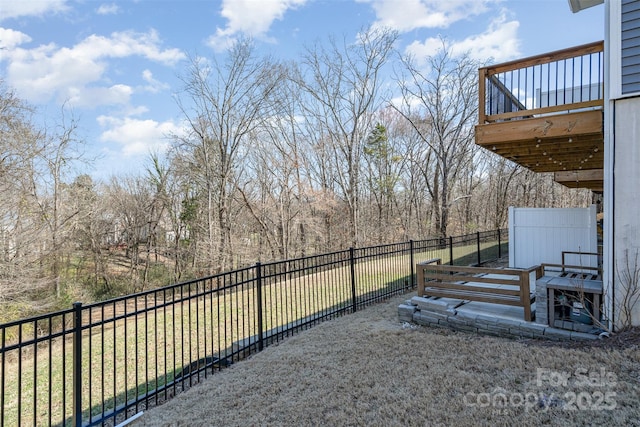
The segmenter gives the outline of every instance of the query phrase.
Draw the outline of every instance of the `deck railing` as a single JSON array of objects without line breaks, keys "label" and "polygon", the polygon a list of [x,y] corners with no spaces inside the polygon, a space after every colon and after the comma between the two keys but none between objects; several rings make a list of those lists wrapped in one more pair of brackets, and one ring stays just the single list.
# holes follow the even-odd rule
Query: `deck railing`
[{"label": "deck railing", "polygon": [[325,320],[361,309],[371,304],[415,288],[415,264],[435,256],[452,264],[466,265],[489,261],[507,253],[508,230],[497,230],[463,236],[396,243],[371,247],[351,249],[290,260],[265,263],[115,299],[86,305],[78,303],[69,309],[0,325],[0,427],[30,425],[71,425],[75,426],[116,425],[150,407],[161,403],[231,363],[238,361],[289,335]]},{"label": "deck railing", "polygon": [[602,108],[604,93],[604,66],[603,55],[604,45],[601,41],[580,46],[491,66],[479,69],[479,124],[526,118],[546,114],[592,108]]}]

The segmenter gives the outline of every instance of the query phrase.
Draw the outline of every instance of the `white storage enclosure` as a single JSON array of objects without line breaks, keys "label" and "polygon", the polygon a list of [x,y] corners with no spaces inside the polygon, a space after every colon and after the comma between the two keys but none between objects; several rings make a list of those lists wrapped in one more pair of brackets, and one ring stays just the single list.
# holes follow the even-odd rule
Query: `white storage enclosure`
[{"label": "white storage enclosure", "polygon": [[[586,208],[509,208],[509,268],[526,268],[544,263],[562,264],[562,251],[572,252],[598,253],[596,214],[596,205]],[[598,265],[598,257],[585,255],[565,254],[565,265],[588,266],[594,267]]]}]

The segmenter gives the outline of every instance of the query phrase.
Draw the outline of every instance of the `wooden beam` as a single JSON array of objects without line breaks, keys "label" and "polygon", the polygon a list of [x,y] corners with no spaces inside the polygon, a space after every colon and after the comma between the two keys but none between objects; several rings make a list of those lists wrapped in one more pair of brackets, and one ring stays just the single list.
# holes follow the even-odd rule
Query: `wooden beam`
[{"label": "wooden beam", "polygon": [[602,99],[564,104],[533,109],[521,109],[517,111],[497,114],[485,116],[485,122],[494,122],[498,120],[504,120],[519,117],[529,118],[535,116],[533,115],[551,113],[564,112],[586,108],[602,108],[605,103]]},{"label": "wooden beam", "polygon": [[597,110],[583,112],[563,114],[496,123],[476,125],[476,144],[487,147],[494,144],[524,141],[532,142],[538,139],[547,138],[569,138],[576,135],[583,135],[587,134],[598,135],[603,134],[603,120],[602,111]]},{"label": "wooden beam", "polygon": [[[554,160],[560,162],[573,162],[584,163],[592,161],[603,161],[604,157],[602,152],[588,154],[592,152],[589,150],[583,153],[581,152],[572,152],[566,153],[561,151],[557,152],[550,152],[545,155],[541,154],[523,155],[516,155],[509,153],[497,153],[502,156],[511,160],[519,162],[549,162],[553,163]],[[593,168],[582,168],[585,169],[595,169]],[[589,155],[593,155],[593,157],[588,157]]]},{"label": "wooden beam", "polygon": [[524,147],[518,145],[508,146],[503,145],[493,148],[489,151],[521,165],[535,172],[561,172],[577,170],[581,170],[602,169],[604,164],[604,155],[602,147],[602,139],[597,145],[575,146],[571,143],[563,142],[557,142],[555,147],[536,148]]},{"label": "wooden beam", "polygon": [[602,181],[604,177],[603,169],[592,169],[588,170],[578,170],[570,171],[554,172],[554,181],[562,183],[566,181],[576,182],[585,181]]},{"label": "wooden beam", "polygon": [[586,188],[599,193],[603,192],[604,176],[603,169],[591,169],[587,170],[577,170],[557,172],[554,173],[554,181],[555,181],[569,188]]},{"label": "wooden beam", "polygon": [[[539,138],[524,142],[520,141],[492,142],[491,149],[495,146],[497,150],[505,149],[512,150],[516,149],[523,150],[533,150],[530,152],[536,152],[556,149],[561,145],[569,145],[572,147],[596,147],[603,146],[603,133],[597,133],[595,134],[588,134],[572,135],[571,137],[549,138]],[[569,147],[561,147],[564,149]]]},{"label": "wooden beam", "polygon": [[588,189],[596,193],[603,193],[603,181],[585,181],[577,183],[563,182],[558,183],[568,188],[579,189]]},{"label": "wooden beam", "polygon": [[524,145],[504,146],[496,146],[494,150],[492,146],[491,151],[502,156],[510,158],[523,158],[530,157],[542,160],[546,157],[552,156],[557,159],[564,158],[585,158],[592,154],[591,158],[602,155],[602,151],[601,144],[577,145],[565,142],[557,141],[555,145],[541,148],[532,147]]}]

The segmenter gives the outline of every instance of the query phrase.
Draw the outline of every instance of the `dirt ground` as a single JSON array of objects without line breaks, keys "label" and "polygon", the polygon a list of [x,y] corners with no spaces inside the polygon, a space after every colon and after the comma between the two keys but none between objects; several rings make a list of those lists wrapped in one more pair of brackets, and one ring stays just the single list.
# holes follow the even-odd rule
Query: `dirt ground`
[{"label": "dirt ground", "polygon": [[406,295],[324,323],[290,338],[222,371],[158,407],[149,410],[134,422],[134,426],[400,426],[601,425],[640,426],[640,332],[634,331],[590,344],[559,343],[531,340],[512,340],[399,323],[397,319],[397,305],[412,295]]}]

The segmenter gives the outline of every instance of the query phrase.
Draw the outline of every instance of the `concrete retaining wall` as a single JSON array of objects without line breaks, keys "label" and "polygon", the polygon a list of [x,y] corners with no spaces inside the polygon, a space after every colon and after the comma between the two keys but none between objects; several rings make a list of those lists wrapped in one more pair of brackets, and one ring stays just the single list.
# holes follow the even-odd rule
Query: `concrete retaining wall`
[{"label": "concrete retaining wall", "polygon": [[489,335],[514,338],[535,338],[557,340],[590,340],[599,339],[598,335],[582,332],[559,329],[536,323],[516,320],[509,318],[489,316],[482,314],[471,314],[458,311],[440,302],[436,299],[420,297],[415,296],[398,307],[398,316],[400,321],[413,323],[425,326],[443,327]]}]

